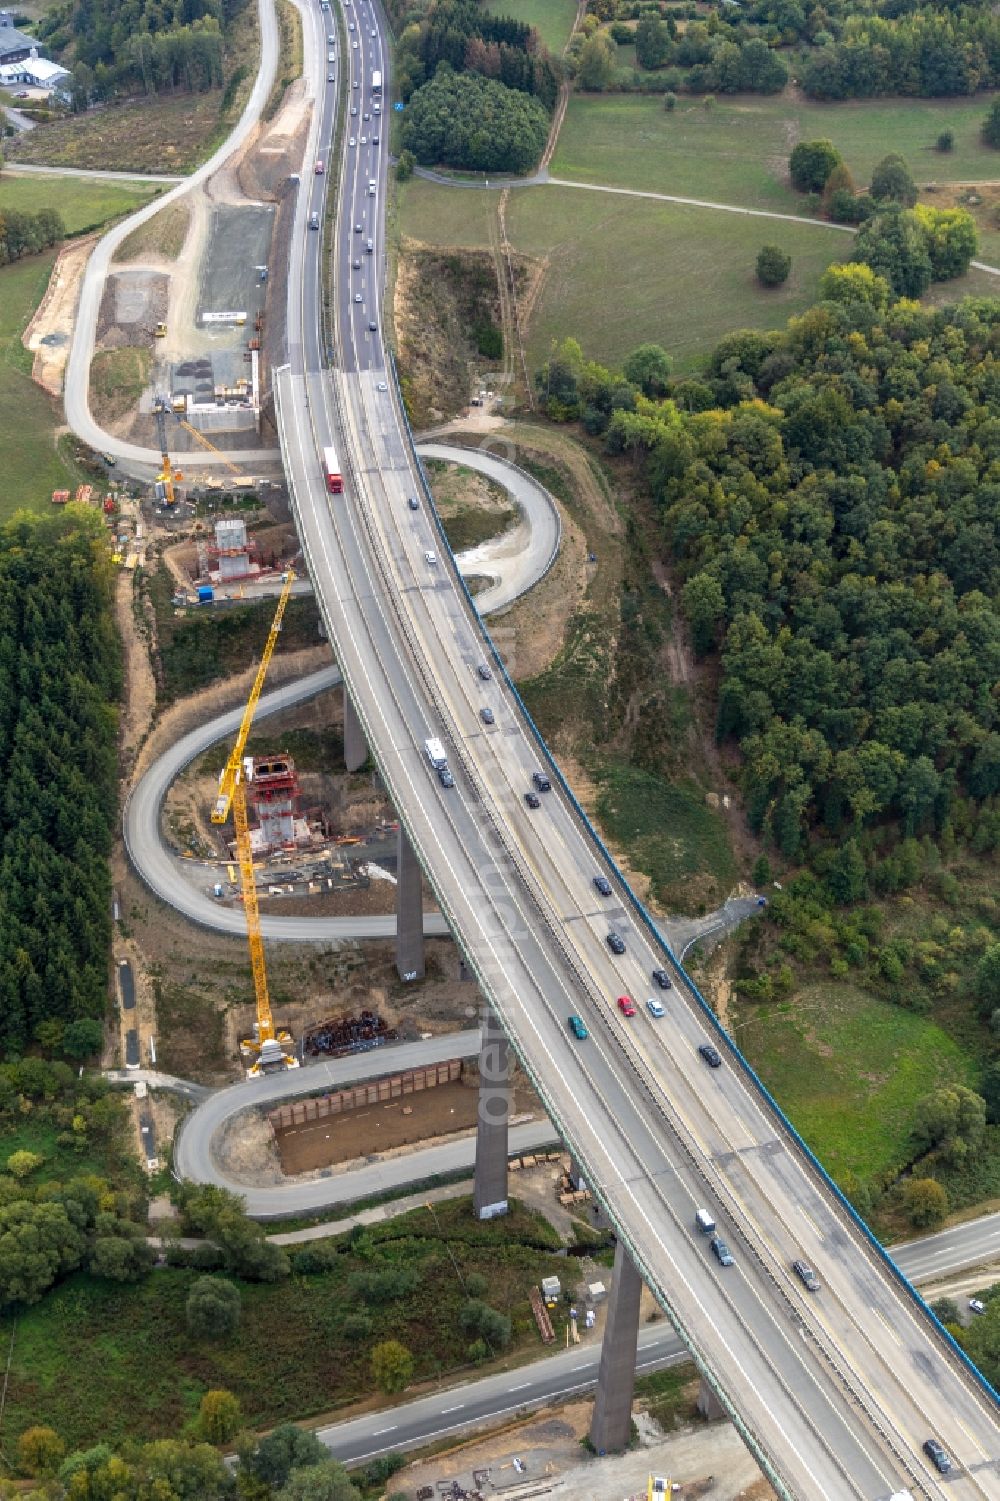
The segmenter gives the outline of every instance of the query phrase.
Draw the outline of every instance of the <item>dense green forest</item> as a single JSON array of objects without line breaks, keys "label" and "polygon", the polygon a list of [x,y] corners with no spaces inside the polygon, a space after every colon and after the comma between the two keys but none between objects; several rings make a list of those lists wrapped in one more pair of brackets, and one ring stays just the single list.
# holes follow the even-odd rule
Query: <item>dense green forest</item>
[{"label": "dense green forest", "polygon": [[107,1001],[111,917],[109,859],[116,806],[116,706],[120,690],[120,652],[111,614],[111,567],[98,518],[74,508],[61,516],[41,518],[20,515],[0,529],[0,874],[0,1051],[17,1056],[36,1041],[53,1048],[60,1044],[63,1024],[103,1016]]},{"label": "dense green forest", "polygon": [[105,99],[121,92],[141,91],[149,93],[178,89],[198,91],[223,85],[223,46],[227,27],[244,8],[247,0],[65,0],[48,11],[38,24],[38,35],[73,73],[75,103],[81,108],[93,99]]},{"label": "dense green forest", "polygon": [[582,418],[613,452],[633,454],[652,490],[697,650],[720,658],[717,737],[740,745],[742,783],[751,824],[789,857],[799,856],[813,837],[837,839],[890,823],[917,836],[957,829],[984,851],[1000,846],[1000,712],[994,687],[1000,678],[1000,424],[995,414],[1000,388],[1000,302],[971,300],[937,311],[894,298],[887,282],[863,264],[828,271],[821,302],[781,332],[736,331],[718,346],[702,379],[670,384],[663,362],[634,363],[632,381],[587,363],[576,346],[563,346],[540,374],[550,414]]},{"label": "dense green forest", "polygon": [[412,97],[403,125],[402,142],[418,161],[431,165],[441,163],[470,170],[521,173],[532,169],[544,149],[549,121],[540,104],[525,93],[507,88],[495,80],[472,74],[455,74],[446,65]]},{"label": "dense green forest", "polygon": [[396,83],[408,107],[403,124],[403,145],[420,163],[486,171],[524,172],[536,162],[544,146],[548,128],[548,117],[558,97],[561,71],[532,27],[513,19],[489,14],[474,0],[432,0],[427,7],[395,16],[401,31],[396,51]]},{"label": "dense green forest", "polygon": [[[1000,16],[991,7],[954,0],[760,0],[748,5],[721,5],[708,16],[693,5],[661,15],[660,6],[641,0],[591,0],[590,9],[599,20],[610,22],[613,41],[636,44],[636,65],[646,76],[619,68],[612,51],[602,80],[585,79],[584,88],[638,87],[697,92],[777,92],[792,74],[808,97],[836,100],[894,94],[927,97],[969,94],[1000,86]],[[635,30],[625,23],[639,20]]]},{"label": "dense green forest", "polygon": [[0,212],[0,266],[9,264],[29,254],[34,254],[59,242],[66,235],[62,215],[54,209],[44,208],[35,213],[9,209]]}]

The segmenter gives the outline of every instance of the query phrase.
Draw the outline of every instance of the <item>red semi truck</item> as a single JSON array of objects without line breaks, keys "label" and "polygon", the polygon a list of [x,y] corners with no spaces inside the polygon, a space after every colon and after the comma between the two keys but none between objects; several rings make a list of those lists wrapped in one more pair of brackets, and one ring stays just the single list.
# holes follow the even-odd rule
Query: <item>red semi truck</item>
[{"label": "red semi truck", "polygon": [[343,482],[335,450],[331,446],[323,449],[324,470],[328,491],[332,494],[343,494]]}]

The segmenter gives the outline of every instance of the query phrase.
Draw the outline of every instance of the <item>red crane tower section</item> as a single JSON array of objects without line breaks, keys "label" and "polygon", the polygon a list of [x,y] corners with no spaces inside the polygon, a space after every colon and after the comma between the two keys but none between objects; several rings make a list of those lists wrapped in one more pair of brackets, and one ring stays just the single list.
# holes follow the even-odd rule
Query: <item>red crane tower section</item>
[{"label": "red crane tower section", "polygon": [[265,757],[255,757],[248,788],[254,807],[260,832],[260,852],[295,846],[295,818],[300,789],[294,762],[285,752]]}]

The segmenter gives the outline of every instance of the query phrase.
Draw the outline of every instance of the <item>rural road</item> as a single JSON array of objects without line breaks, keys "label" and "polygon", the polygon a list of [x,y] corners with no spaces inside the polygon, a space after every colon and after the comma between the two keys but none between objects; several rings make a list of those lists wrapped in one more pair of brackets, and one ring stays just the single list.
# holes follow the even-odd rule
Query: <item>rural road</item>
[{"label": "rural road", "polygon": [[[114,438],[100,427],[91,415],[89,400],[89,372],[99,312],[109,267],[118,247],[126,237],[166,206],[212,176],[252,133],[268,97],[275,74],[279,48],[274,0],[257,0],[260,35],[260,65],[247,103],[233,131],[211,157],[164,195],[155,199],[106,233],[97,243],[84,273],[72,342],[65,373],[64,400],[67,421],[77,436],[97,451],[105,451],[133,463],[159,465],[158,456],[145,448]],[[260,450],[228,451],[223,457],[205,453],[198,463],[217,461],[248,465],[261,460]]]},{"label": "rural road", "polygon": [[[235,734],[242,719],[242,705],[189,732],[155,763],[129,794],[123,817],[123,839],[132,864],[155,895],[196,924],[245,938],[246,926],[242,909],[228,908],[215,901],[208,889],[200,890],[189,881],[180,863],[163,845],[160,830],[160,810],[170,784],[183,768],[217,741]],[[363,917],[261,917],[262,936],[273,941],[335,944],[348,939],[390,937],[395,934],[395,914]],[[257,708],[255,721],[310,698],[340,682],[339,669],[333,664],[297,682],[274,690],[262,697]],[[448,929],[440,913],[425,914],[424,930],[427,935],[447,934]]]},{"label": "rural road", "polygon": [[[317,1430],[317,1435],[335,1457],[347,1463],[355,1463],[392,1450],[405,1450],[481,1424],[492,1423],[524,1409],[581,1394],[596,1385],[601,1345],[578,1346],[549,1354],[530,1364],[453,1386],[422,1397]],[[1000,1256],[1000,1214],[994,1214],[917,1241],[891,1248],[891,1254],[906,1276],[915,1283]],[[636,1370],[644,1372],[690,1359],[685,1348],[665,1321],[639,1326]]]},{"label": "rural road", "polygon": [[521,520],[507,532],[476,547],[456,554],[456,564],[463,575],[489,576],[493,582],[475,596],[476,609],[482,617],[507,608],[543,578],[557,558],[561,539],[561,522],[559,510],[551,495],[540,483],[513,462],[483,449],[467,449],[456,445],[428,442],[416,445],[421,459],[441,460],[474,469],[500,485],[508,492],[521,514]]},{"label": "rural road", "polygon": [[[470,1169],[474,1163],[475,1137],[470,1135],[411,1152],[374,1159],[354,1170],[254,1186],[226,1174],[213,1144],[223,1128],[243,1111],[345,1086],[369,1078],[458,1058],[477,1057],[480,1049],[479,1028],[385,1047],[351,1057],[313,1062],[301,1069],[248,1082],[244,1080],[213,1093],[183,1120],[173,1148],[176,1175],[188,1181],[216,1184],[243,1195],[249,1215],[264,1220],[320,1212],[391,1190],[404,1189],[416,1180],[414,1163],[419,1162],[419,1179]],[[510,1152],[515,1155],[559,1143],[551,1122],[544,1117],[510,1128]]]},{"label": "rural road", "polygon": [[[6,176],[38,175],[105,180],[115,182],[149,184],[165,186],[184,183],[190,186],[192,179],[177,175],[153,174],[113,170],[80,168],[13,162],[5,162],[4,172]],[[18,112],[8,109],[8,117]],[[162,206],[161,200],[157,200],[158,206]]]}]

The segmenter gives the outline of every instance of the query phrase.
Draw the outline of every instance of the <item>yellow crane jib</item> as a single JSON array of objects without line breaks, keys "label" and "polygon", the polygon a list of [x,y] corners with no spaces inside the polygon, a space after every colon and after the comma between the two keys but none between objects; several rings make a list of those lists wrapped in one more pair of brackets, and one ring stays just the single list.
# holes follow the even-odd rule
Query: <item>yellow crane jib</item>
[{"label": "yellow crane jib", "polygon": [[274,1071],[298,1066],[298,1060],[284,1050],[293,1040],[287,1031],[276,1032],[271,1010],[246,800],[246,784],[249,779],[249,762],[244,763],[244,752],[269,663],[280,632],[282,619],[295,577],[290,568],[286,574],[276,610],[250,695],[246,704],[235,744],[220,778],[219,794],[211,815],[214,824],[224,823],[232,809],[236,835],[236,848],[246,922],[256,1004],[255,1036],[245,1045],[257,1055],[247,1075],[252,1078]]},{"label": "yellow crane jib", "polygon": [[211,816],[213,824],[224,824],[228,818],[235,790],[242,772],[243,757],[254,715],[262,690],[265,677],[280,633],[283,616],[295,577],[294,570],[288,569],[276,610],[254,682],[245,709],[236,741],[220,777],[219,792]]}]

